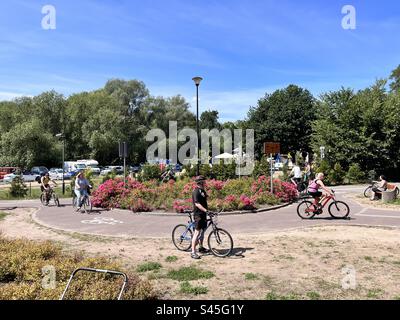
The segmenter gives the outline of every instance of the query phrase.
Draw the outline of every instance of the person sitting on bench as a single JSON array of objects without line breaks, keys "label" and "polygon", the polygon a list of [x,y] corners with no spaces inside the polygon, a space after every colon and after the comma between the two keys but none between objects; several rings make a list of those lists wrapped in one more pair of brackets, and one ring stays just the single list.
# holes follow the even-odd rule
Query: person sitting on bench
[{"label": "person sitting on bench", "polygon": [[374,187],[372,189],[371,195],[371,199],[369,200],[373,201],[376,199],[376,195],[379,194],[383,193],[382,192],[387,190],[387,181],[385,176],[381,175],[379,178],[380,180],[378,184]]}]

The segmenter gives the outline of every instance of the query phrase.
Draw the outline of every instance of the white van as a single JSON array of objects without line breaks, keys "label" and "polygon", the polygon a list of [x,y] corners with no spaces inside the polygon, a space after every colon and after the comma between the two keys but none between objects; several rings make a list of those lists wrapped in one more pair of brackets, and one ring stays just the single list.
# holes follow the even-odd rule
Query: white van
[{"label": "white van", "polygon": [[83,164],[85,165],[87,169],[91,169],[91,171],[95,174],[100,174],[100,170],[98,161],[94,160],[78,160],[77,163],[79,165]]},{"label": "white van", "polygon": [[76,171],[85,170],[87,167],[85,163],[79,163],[76,161],[67,161],[65,162],[64,163],[64,168],[65,172],[71,172]]}]

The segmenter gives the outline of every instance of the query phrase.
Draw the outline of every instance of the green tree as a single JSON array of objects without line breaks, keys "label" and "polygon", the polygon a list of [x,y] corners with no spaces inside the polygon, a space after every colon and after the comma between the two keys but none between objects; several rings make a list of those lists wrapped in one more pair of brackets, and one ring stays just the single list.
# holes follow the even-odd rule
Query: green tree
[{"label": "green tree", "polygon": [[250,109],[246,126],[255,130],[255,144],[256,152],[261,155],[264,141],[276,141],[281,143],[281,152],[286,153],[290,151],[311,151],[310,138],[312,131],[312,123],[315,119],[315,100],[309,91],[294,85],[291,85],[286,88],[267,95],[263,98],[259,100],[257,107]]},{"label": "green tree", "polygon": [[221,128],[221,126],[218,120],[219,118],[218,111],[214,111],[208,110],[210,111],[205,111],[201,114],[200,119],[200,125],[201,129],[208,129],[210,130],[215,129],[220,130]]},{"label": "green tree", "polygon": [[390,83],[390,87],[393,92],[400,92],[400,65],[394,70],[393,70],[391,75],[389,79],[393,81]]},{"label": "green tree", "polygon": [[60,162],[61,154],[60,146],[56,142],[56,138],[49,133],[44,132],[40,122],[37,118],[28,122],[18,124],[9,131],[3,134],[2,134],[0,142],[0,164],[3,166],[17,166],[29,169],[35,165],[39,165],[52,166]]}]

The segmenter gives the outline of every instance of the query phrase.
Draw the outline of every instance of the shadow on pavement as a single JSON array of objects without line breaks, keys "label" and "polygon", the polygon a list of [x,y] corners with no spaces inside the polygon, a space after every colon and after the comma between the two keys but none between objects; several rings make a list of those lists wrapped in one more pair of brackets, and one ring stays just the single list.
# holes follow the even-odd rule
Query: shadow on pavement
[{"label": "shadow on pavement", "polygon": [[354,218],[348,217],[343,219],[330,217],[315,217],[309,220],[322,220],[339,221],[344,221],[357,220]]},{"label": "shadow on pavement", "polygon": [[234,249],[233,247],[232,254],[228,257],[231,258],[245,258],[244,252],[245,254],[247,251],[254,250],[254,248],[249,248],[235,247]]}]

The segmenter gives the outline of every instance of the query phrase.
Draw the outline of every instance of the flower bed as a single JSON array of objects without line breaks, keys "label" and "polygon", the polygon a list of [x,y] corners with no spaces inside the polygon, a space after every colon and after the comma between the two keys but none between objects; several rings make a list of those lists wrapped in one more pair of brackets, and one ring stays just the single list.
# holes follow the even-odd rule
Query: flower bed
[{"label": "flower bed", "polygon": [[[154,210],[173,210],[177,212],[182,212],[193,208],[191,196],[195,186],[195,182],[189,179],[176,182],[172,181],[162,184],[156,181],[148,181],[143,183],[129,178],[125,187],[122,179],[117,178],[108,180],[99,186],[93,193],[92,198],[92,202],[95,207],[105,208],[109,209],[114,208],[128,209],[137,212],[148,212]],[[270,205],[275,205],[284,202],[289,202],[293,200],[297,197],[297,190],[292,184],[281,181],[277,179],[273,181],[274,187],[274,194],[271,194],[269,178],[263,176],[257,179],[247,178],[223,181],[217,180],[210,180],[206,182],[206,190],[209,196],[208,201],[209,209],[215,211],[255,210],[261,206]]]}]

